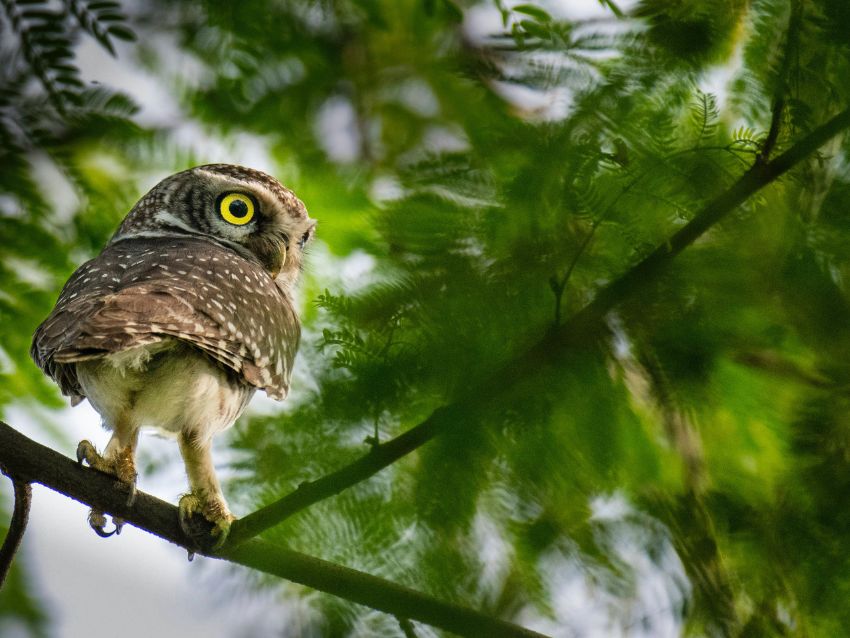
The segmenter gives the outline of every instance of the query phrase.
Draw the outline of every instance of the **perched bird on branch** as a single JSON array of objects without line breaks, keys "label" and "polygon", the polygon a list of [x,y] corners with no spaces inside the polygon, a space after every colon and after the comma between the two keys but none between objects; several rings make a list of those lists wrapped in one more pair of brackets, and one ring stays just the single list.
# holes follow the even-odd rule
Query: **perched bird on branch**
[{"label": "perched bird on branch", "polygon": [[[233,425],[258,388],[279,401],[286,397],[301,330],[291,294],[301,271],[304,246],[311,240],[316,224],[295,194],[265,173],[235,165],[211,164],[174,174],[158,184],[135,205],[99,256],[78,268],[66,283],[50,316],[36,329],[30,354],[38,365],[75,404],[87,398],[113,435],[101,455],[88,440],[78,444],[77,459],[116,476],[128,488],[130,504],[135,494],[135,453],[140,427],[149,426],[177,438],[192,490],[179,500],[180,524],[191,535],[193,515],[200,514],[213,524],[213,546],[220,546],[226,538],[232,519],[213,467],[211,448],[213,435]],[[104,513],[92,510],[88,520],[97,533],[107,536]]]}]

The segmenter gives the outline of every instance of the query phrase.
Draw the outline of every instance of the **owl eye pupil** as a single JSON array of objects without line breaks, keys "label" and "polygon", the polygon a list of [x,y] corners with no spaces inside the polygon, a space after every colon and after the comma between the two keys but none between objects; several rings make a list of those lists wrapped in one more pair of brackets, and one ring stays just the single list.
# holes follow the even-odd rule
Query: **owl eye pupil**
[{"label": "owl eye pupil", "polygon": [[244,218],[248,214],[249,210],[247,204],[243,201],[239,199],[235,199],[230,203],[228,208],[231,215],[239,219]]},{"label": "owl eye pupil", "polygon": [[255,214],[257,206],[253,199],[247,195],[239,193],[230,193],[222,196],[217,204],[218,209],[218,213],[227,223],[238,226],[244,226],[252,220]]}]

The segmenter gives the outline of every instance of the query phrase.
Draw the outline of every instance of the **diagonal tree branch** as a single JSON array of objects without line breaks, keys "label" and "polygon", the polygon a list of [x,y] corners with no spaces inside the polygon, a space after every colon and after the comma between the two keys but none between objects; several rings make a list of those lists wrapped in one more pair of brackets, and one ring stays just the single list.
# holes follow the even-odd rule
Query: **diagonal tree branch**
[{"label": "diagonal tree branch", "polygon": [[257,535],[313,504],[336,494],[370,477],[423,445],[453,424],[462,421],[463,413],[502,392],[511,379],[524,378],[524,372],[536,370],[564,355],[571,346],[579,346],[604,330],[604,316],[620,303],[652,281],[670,261],[751,196],[780,177],[820,148],[826,142],[850,126],[850,108],[847,108],[805,136],[775,159],[767,160],[765,154],[729,188],[709,203],[666,242],[621,276],[599,291],[593,301],[523,354],[504,365],[482,383],[468,392],[466,399],[438,408],[423,422],[397,437],[375,447],[366,455],[339,470],[314,481],[302,484],[295,491],[233,523],[229,543],[237,544]]},{"label": "diagonal tree branch", "polygon": [[[206,553],[209,557],[222,559],[305,585],[396,616],[415,620],[465,636],[534,638],[545,638],[541,634],[476,611],[443,601],[377,577],[254,538],[236,547],[227,547],[217,553]],[[118,488],[114,477],[81,465],[51,449],[33,441],[0,420],[0,470],[17,482],[26,483],[36,482],[99,510],[124,518],[127,523],[194,552],[204,553],[180,529],[176,506],[139,491],[133,506],[127,507],[126,492]]]}]

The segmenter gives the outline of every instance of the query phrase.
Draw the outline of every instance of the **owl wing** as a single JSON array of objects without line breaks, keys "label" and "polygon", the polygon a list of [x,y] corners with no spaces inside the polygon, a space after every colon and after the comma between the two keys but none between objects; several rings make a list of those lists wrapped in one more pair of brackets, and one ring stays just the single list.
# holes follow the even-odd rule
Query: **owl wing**
[{"label": "owl wing", "polygon": [[80,267],[67,282],[50,316],[35,331],[31,353],[36,363],[55,380],[65,394],[82,395],[73,364],[172,338],[187,342],[241,376],[249,384],[265,390],[272,398],[282,399],[286,396],[300,336],[299,322],[291,302],[261,266],[224,247],[199,239],[135,239],[111,243],[98,257]]}]

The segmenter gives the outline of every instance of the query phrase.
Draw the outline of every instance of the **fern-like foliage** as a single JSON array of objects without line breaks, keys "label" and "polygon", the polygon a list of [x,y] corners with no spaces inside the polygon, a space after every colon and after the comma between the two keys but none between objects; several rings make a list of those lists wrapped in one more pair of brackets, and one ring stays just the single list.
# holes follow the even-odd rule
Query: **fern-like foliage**
[{"label": "fern-like foliage", "polygon": [[714,136],[718,129],[719,119],[720,114],[718,109],[716,96],[697,90],[691,109],[691,119],[694,125],[698,130],[696,135],[697,143],[710,139]]},{"label": "fern-like foliage", "polygon": [[115,51],[112,38],[127,41],[135,41],[135,35],[126,24],[126,18],[121,12],[119,3],[114,1],[88,0],[64,0],[68,9],[77,20],[82,29],[97,40],[101,45],[113,55],[115,55]]},{"label": "fern-like foliage", "polygon": [[[178,3],[161,1],[133,4],[137,19],[167,32],[196,66],[190,79],[167,53],[141,40],[138,58],[180,98],[186,115],[226,149],[259,143],[320,223],[300,293],[304,332],[292,395],[280,412],[247,418],[232,433],[242,472],[232,490],[244,512],[339,468],[435,414],[452,416],[441,435],[378,474],[268,530],[269,538],[479,609],[558,635],[628,635],[639,626],[649,635],[839,635],[850,623],[845,593],[850,587],[846,388],[850,382],[848,140],[837,138],[724,217],[612,309],[596,326],[561,336],[571,347],[540,352],[549,336],[649,253],[664,250],[680,230],[753,168],[769,162],[850,103],[850,18],[843,0],[789,3],[783,0],[643,0],[630,8],[602,0],[599,16],[572,20],[562,3],[475,3],[348,0],[305,4],[296,0]],[[132,123],[132,103],[106,89],[68,85],[78,99],[58,108],[27,56],[9,50],[0,64],[0,101],[2,246],[2,321],[34,327],[71,266],[98,248],[143,187],[135,185],[137,166],[161,174],[220,157],[196,157],[172,129],[146,133]],[[64,11],[62,42],[92,36],[108,51],[124,51],[118,7],[106,2],[27,3],[3,0],[6,33],[17,42],[31,25],[61,23],[26,11]],[[393,619],[326,597],[303,597],[298,606],[310,608],[305,635],[404,635]],[[28,334],[2,331],[0,346],[15,366],[1,369],[0,401],[23,395],[57,400],[25,365]],[[30,164],[36,151],[60,166],[88,207],[59,221]],[[735,73],[724,90],[709,94],[704,81],[721,64]],[[567,614],[560,603],[577,590],[592,603]],[[49,276],[46,283],[32,274],[32,254]],[[475,30],[480,14],[495,32]]]},{"label": "fern-like foliage", "polygon": [[51,2],[3,0],[2,5],[11,30],[19,38],[22,53],[34,76],[37,77],[53,104],[60,112],[64,112],[69,105],[77,105],[79,101],[79,91],[84,87],[77,68],[73,63],[73,36],[67,27],[67,17],[64,13],[52,8]]}]

